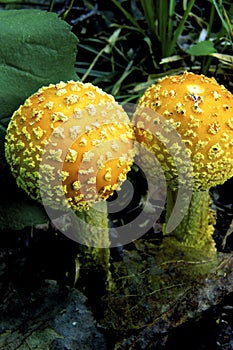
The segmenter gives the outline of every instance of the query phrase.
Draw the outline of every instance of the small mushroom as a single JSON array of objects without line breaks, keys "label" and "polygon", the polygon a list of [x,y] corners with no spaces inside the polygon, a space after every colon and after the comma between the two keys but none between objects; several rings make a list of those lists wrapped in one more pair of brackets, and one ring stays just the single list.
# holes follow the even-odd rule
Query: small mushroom
[{"label": "small mushroom", "polygon": [[67,205],[77,211],[86,210],[92,204],[108,197],[116,190],[125,179],[133,158],[133,149],[132,149],[134,134],[127,115],[121,106],[116,102],[112,96],[104,92],[99,88],[89,83],[69,81],[43,87],[25,101],[13,115],[7,130],[5,149],[6,158],[9,165],[19,187],[26,191],[31,198],[41,202],[41,197],[46,198],[46,204],[55,209],[59,208],[61,201],[65,201]]},{"label": "small mushroom", "polygon": [[[181,244],[187,247],[215,251],[215,245],[212,238],[214,228],[215,216],[209,208],[210,204],[209,188],[223,183],[233,175],[233,96],[225,87],[217,83],[215,79],[185,71],[182,75],[166,76],[148,88],[139,101],[137,110],[134,116],[135,131],[137,140],[146,147],[159,160],[165,175],[168,187],[167,192],[167,221],[173,209],[179,187],[179,171],[186,172],[186,186],[191,188],[192,196],[189,208],[182,221],[174,230],[172,234]],[[186,165],[182,152],[172,138],[172,133],[167,132],[166,127],[170,130],[175,130],[180,137],[190,158],[191,168]],[[165,139],[156,131],[156,123],[159,127],[159,114],[164,121],[162,133]],[[171,149],[176,156],[175,161],[171,154]],[[166,228],[165,224],[164,233]]]}]

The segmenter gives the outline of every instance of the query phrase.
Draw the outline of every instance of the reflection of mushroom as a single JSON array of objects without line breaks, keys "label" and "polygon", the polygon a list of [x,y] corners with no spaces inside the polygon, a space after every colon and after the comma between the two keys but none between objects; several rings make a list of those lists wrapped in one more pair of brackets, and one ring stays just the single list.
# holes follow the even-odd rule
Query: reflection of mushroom
[{"label": "reflection of mushroom", "polygon": [[6,158],[16,179],[18,186],[24,189],[33,199],[41,200],[41,193],[43,186],[39,187],[39,180],[42,175],[47,183],[46,192],[49,206],[56,208],[64,197],[71,207],[76,210],[88,209],[89,205],[112,194],[114,190],[118,188],[120,183],[126,178],[126,174],[132,161],[132,132],[127,115],[119,104],[115,102],[113,97],[89,83],[85,84],[78,82],[71,81],[67,83],[62,82],[42,88],[29,98],[25,102],[14,114],[8,127],[6,139]]},{"label": "reflection of mushroom", "polygon": [[[233,96],[226,88],[218,84],[214,78],[208,78],[201,75],[186,72],[180,75],[162,78],[158,83],[149,87],[139,101],[140,108],[149,108],[164,117],[168,124],[173,126],[181,137],[190,156],[192,166],[193,190],[191,202],[188,211],[179,225],[172,233],[183,246],[194,247],[206,250],[216,250],[212,239],[214,218],[209,209],[210,200],[209,189],[213,186],[223,183],[233,175]],[[176,165],[183,166],[182,159],[176,164],[167,150],[165,145],[151,132],[152,128],[156,128],[156,121],[152,118],[146,118],[146,113],[142,114],[136,113],[135,117],[136,132],[138,141],[144,144],[158,158],[166,176],[168,185],[167,202],[167,217],[168,219],[174,205],[179,182]]]}]

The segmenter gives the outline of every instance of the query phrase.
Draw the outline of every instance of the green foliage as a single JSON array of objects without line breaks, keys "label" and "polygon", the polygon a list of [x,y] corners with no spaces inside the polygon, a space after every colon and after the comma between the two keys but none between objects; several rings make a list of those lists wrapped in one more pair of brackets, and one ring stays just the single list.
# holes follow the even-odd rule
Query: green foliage
[{"label": "green foliage", "polygon": [[[218,53],[232,55],[232,21],[233,5],[228,1],[212,0],[198,3],[194,0],[181,1],[155,0],[113,0],[109,1],[107,10],[101,1],[83,0],[83,18],[74,29],[78,34],[80,41],[78,45],[79,51],[77,67],[77,71],[82,81],[89,81],[101,87],[106,91],[112,94],[122,103],[135,102],[146,87],[166,74],[178,74],[187,69],[191,69],[198,73],[209,75],[216,73],[217,56],[213,57],[213,53]],[[85,16],[88,16],[88,22],[85,21]]]},{"label": "green foliage", "polygon": [[37,10],[13,10],[11,11],[0,11],[0,78],[1,82],[0,89],[0,114],[1,118],[11,115],[27,97],[43,85],[73,78],[77,78],[74,69],[74,65],[76,57],[75,52],[77,42],[76,38],[70,31],[70,26],[65,22],[61,20],[53,13],[49,13]]},{"label": "green foliage", "polygon": [[190,47],[187,51],[190,55],[199,56],[203,56],[210,55],[216,52],[216,50],[214,47],[213,42],[206,40],[207,41],[202,41],[197,43]]},{"label": "green foliage", "polygon": [[47,218],[43,210],[40,206],[33,202],[16,187],[15,182],[10,173],[4,157],[4,139],[7,126],[13,111],[17,109],[24,101],[28,97],[42,86],[61,81],[65,81],[77,78],[74,67],[76,56],[77,37],[71,32],[71,26],[65,22],[58,18],[57,14],[36,10],[10,10],[6,11],[0,11],[0,30],[1,34],[0,39],[0,98],[0,191],[2,198],[0,205],[0,229],[21,229],[26,226],[44,222]]},{"label": "green foliage", "polygon": [[[216,11],[221,21],[222,25],[221,35],[222,33],[223,35],[222,31],[225,31],[232,45],[232,32],[233,34],[232,24],[233,24],[230,20],[224,6],[224,2],[221,0],[215,1],[217,0],[211,0],[213,7]],[[232,3],[229,12],[229,13],[232,19],[233,11],[233,5]]]},{"label": "green foliage", "polygon": [[178,38],[184,30],[186,21],[191,12],[191,10],[196,0],[191,0],[187,2],[186,8],[179,22],[175,21],[176,9],[176,0],[164,0],[154,1],[140,0],[143,8],[145,19],[151,32],[151,34],[155,36],[161,48],[162,57],[167,57],[174,54],[175,47],[177,43]]}]

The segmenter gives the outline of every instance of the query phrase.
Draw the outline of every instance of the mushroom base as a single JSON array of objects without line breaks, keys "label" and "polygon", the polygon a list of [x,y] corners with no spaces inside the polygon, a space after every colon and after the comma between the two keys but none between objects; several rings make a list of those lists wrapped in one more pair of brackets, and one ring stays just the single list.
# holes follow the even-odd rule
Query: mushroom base
[{"label": "mushroom base", "polygon": [[[183,218],[181,222],[169,235],[174,238],[177,243],[178,244],[184,247],[191,248],[207,252],[216,252],[215,243],[212,236],[214,231],[214,225],[216,220],[214,211],[210,209],[211,199],[208,191],[196,191],[198,192],[193,192],[189,207]],[[166,222],[163,226],[164,235],[166,235],[166,223],[167,223],[174,206],[176,199],[176,192],[168,188],[167,194],[166,211]]]}]

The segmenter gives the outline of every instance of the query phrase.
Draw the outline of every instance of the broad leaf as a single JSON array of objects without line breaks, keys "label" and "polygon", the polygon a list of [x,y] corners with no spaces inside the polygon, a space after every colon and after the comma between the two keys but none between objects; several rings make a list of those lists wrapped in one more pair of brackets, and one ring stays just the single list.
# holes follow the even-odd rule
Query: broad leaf
[{"label": "broad leaf", "polygon": [[61,80],[77,79],[74,69],[74,65],[76,56],[76,49],[77,39],[71,31],[70,25],[58,18],[56,14],[38,10],[10,10],[8,11],[0,11],[0,82],[0,118],[11,115],[14,110],[18,108],[21,103],[41,86],[51,83],[55,83]]},{"label": "broad leaf", "polygon": [[10,10],[6,11],[0,11],[0,114],[0,194],[1,198],[0,205],[0,229],[22,229],[23,227],[45,222],[47,219],[42,207],[28,198],[22,191],[17,188],[15,181],[10,173],[9,167],[5,160],[4,153],[4,141],[6,129],[12,114],[24,101],[28,97],[43,86],[58,82],[62,80],[65,81],[77,78],[74,68],[76,57],[76,52],[77,38],[71,31],[71,27],[65,22],[58,18],[56,14],[38,10]]}]

